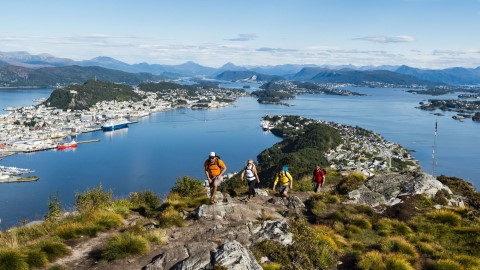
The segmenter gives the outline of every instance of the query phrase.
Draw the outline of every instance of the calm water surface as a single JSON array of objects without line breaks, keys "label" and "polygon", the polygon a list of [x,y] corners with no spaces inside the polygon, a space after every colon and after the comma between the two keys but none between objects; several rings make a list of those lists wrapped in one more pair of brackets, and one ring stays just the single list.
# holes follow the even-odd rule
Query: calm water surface
[{"label": "calm water surface", "polygon": [[[112,132],[96,132],[79,135],[77,140],[101,139],[98,143],[83,144],[73,151],[49,151],[30,154],[18,154],[1,160],[0,165],[33,169],[40,180],[36,182],[0,184],[0,229],[18,224],[20,220],[42,219],[47,210],[48,197],[57,193],[64,209],[71,210],[76,192],[95,187],[101,183],[104,188],[113,190],[116,197],[125,197],[132,191],[152,190],[160,194],[167,194],[176,179],[185,175],[204,179],[202,164],[210,151],[215,151],[225,160],[229,172],[240,171],[248,158],[255,158],[258,153],[280,140],[269,133],[263,133],[259,125],[260,119],[264,114],[293,114],[367,128],[383,135],[387,140],[399,143],[407,149],[415,150],[414,154],[426,172],[432,173],[432,150],[435,122],[438,121],[438,139],[436,175],[443,174],[465,178],[479,188],[480,141],[478,133],[480,125],[471,121],[459,122],[452,119],[451,114],[441,117],[413,108],[429,96],[412,95],[401,89],[386,89],[357,88],[351,89],[368,95],[360,97],[346,97],[322,95],[304,95],[288,102],[293,106],[261,105],[252,98],[241,98],[233,105],[222,109],[200,110],[181,109],[157,113],[145,118],[125,129]],[[0,108],[33,104],[32,99],[49,96],[51,89],[19,90],[0,90]],[[453,98],[453,94],[441,98]]]}]

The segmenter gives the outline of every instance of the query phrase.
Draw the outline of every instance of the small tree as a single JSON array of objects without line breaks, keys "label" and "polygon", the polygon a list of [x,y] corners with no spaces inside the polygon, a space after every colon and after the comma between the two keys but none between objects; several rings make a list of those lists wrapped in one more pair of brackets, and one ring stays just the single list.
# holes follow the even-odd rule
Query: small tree
[{"label": "small tree", "polygon": [[48,208],[48,212],[45,216],[45,220],[49,221],[53,221],[60,217],[61,215],[61,207],[60,202],[58,198],[58,191],[54,196],[50,195],[49,194]]}]

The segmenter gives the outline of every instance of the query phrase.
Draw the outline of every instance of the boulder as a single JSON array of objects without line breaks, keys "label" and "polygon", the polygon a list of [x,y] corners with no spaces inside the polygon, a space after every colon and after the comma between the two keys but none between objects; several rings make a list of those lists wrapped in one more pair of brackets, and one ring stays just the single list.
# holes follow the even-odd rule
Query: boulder
[{"label": "boulder", "polygon": [[176,246],[169,249],[164,253],[159,255],[155,258],[153,259],[151,263],[150,263],[143,268],[146,270],[160,270],[169,269],[177,262],[185,259],[189,257],[190,256],[188,252],[187,248],[182,245],[178,246]]},{"label": "boulder", "polygon": [[255,194],[261,196],[267,197],[269,196],[268,192],[264,189],[255,189]]},{"label": "boulder", "polygon": [[198,208],[196,212],[196,217],[200,219],[217,220],[244,221],[242,220],[253,220],[257,219],[260,215],[259,211],[255,210],[255,207],[250,207],[247,205],[239,203],[218,203],[211,205],[203,205]]},{"label": "boulder", "polygon": [[281,205],[285,206],[290,209],[294,209],[299,208],[303,209],[305,206],[301,199],[296,196],[291,196],[287,197],[273,197],[267,201],[275,205]]},{"label": "boulder", "polygon": [[216,244],[209,242],[196,242],[187,244],[187,249],[190,255],[190,257],[175,264],[170,270],[188,270],[207,269],[211,269],[211,258],[212,252],[215,252]]},{"label": "boulder", "polygon": [[366,181],[364,185],[353,191],[348,194],[352,203],[369,205],[373,207],[383,204],[391,206],[399,203],[403,201],[398,197],[409,195],[422,194],[432,197],[440,190],[444,189],[450,194],[452,194],[451,190],[433,177],[433,176],[423,172],[421,173],[390,173],[375,176]]},{"label": "boulder", "polygon": [[286,246],[292,244],[293,240],[293,235],[288,231],[289,227],[288,223],[284,220],[274,220],[276,221],[269,220],[262,223],[261,227],[258,231],[253,237],[255,242],[258,242],[266,239],[274,241]]},{"label": "boulder", "polygon": [[243,246],[237,241],[231,241],[225,243],[217,249],[213,256],[214,265],[218,265],[223,266],[230,270],[259,270],[263,269],[258,263],[253,256],[250,251]]}]

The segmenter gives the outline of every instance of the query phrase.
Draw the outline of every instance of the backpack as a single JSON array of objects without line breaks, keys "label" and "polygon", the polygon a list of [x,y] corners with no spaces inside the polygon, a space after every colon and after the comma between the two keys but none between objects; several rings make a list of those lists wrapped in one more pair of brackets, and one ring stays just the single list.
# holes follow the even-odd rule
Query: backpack
[{"label": "backpack", "polygon": [[216,159],[215,160],[215,164],[211,164],[209,163],[205,165],[205,170],[208,171],[208,170],[211,165],[215,165],[221,170],[222,167],[219,166],[219,160],[221,159],[220,156],[216,155],[215,154]]}]

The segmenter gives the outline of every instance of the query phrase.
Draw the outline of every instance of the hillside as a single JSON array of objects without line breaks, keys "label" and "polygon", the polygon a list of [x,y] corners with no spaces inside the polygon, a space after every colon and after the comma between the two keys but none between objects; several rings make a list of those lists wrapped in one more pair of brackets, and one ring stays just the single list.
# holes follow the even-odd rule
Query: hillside
[{"label": "hillside", "polygon": [[14,66],[4,66],[0,68],[0,87],[51,87],[59,85],[66,85],[74,83],[82,83],[88,80],[98,79],[104,81],[134,85],[138,84],[145,81],[153,81],[162,79],[163,77],[146,73],[131,73],[94,66],[90,67],[71,66],[38,68],[36,69]]},{"label": "hillside", "polygon": [[99,81],[90,80],[82,84],[71,85],[64,88],[54,90],[45,102],[46,106],[54,107],[60,109],[84,110],[89,108],[99,102],[104,101],[130,101],[128,100],[137,101],[141,100],[141,98],[138,94],[134,92],[132,86]]},{"label": "hillside", "polygon": [[407,75],[385,70],[368,70],[364,71],[352,70],[331,70],[319,68],[305,68],[293,76],[293,80],[322,83],[335,83],[354,84],[360,86],[372,86],[376,84],[386,84],[392,86],[400,86],[421,85],[428,86],[437,85],[440,83],[435,83],[427,80],[419,79],[413,76]]},{"label": "hillside", "polygon": [[[351,129],[342,134],[343,126],[332,123],[328,126],[313,120],[289,116],[271,116],[277,125],[277,134],[285,138],[259,155],[260,182],[263,188],[256,189],[256,196],[250,199],[245,196],[246,183],[236,175],[224,181],[217,195],[218,203],[208,204],[207,191],[201,180],[188,177],[178,178],[165,200],[161,201],[159,195],[151,191],[131,192],[129,198],[113,200],[113,192],[104,190],[101,186],[76,194],[75,213],[62,215],[58,196],[51,197],[44,222],[0,232],[0,269],[27,269],[38,268],[61,269],[147,269],[302,269],[379,270],[402,269],[454,269],[467,270],[480,269],[480,213],[480,194],[461,179],[443,176],[435,178],[420,171],[380,172],[369,178],[356,171],[341,171],[327,167],[326,182],[320,193],[312,193],[310,172],[313,164],[319,163],[326,166],[326,151],[345,142]],[[270,189],[277,169],[282,165],[288,165],[294,178],[293,188],[287,198],[280,197]],[[356,127],[357,134],[374,141],[374,133]]]},{"label": "hillside", "polygon": [[425,80],[452,85],[476,85],[480,84],[480,68],[471,69],[469,68],[452,68],[439,70],[423,69],[414,68],[406,66],[402,66],[395,70],[398,73],[414,76],[414,77]]}]

